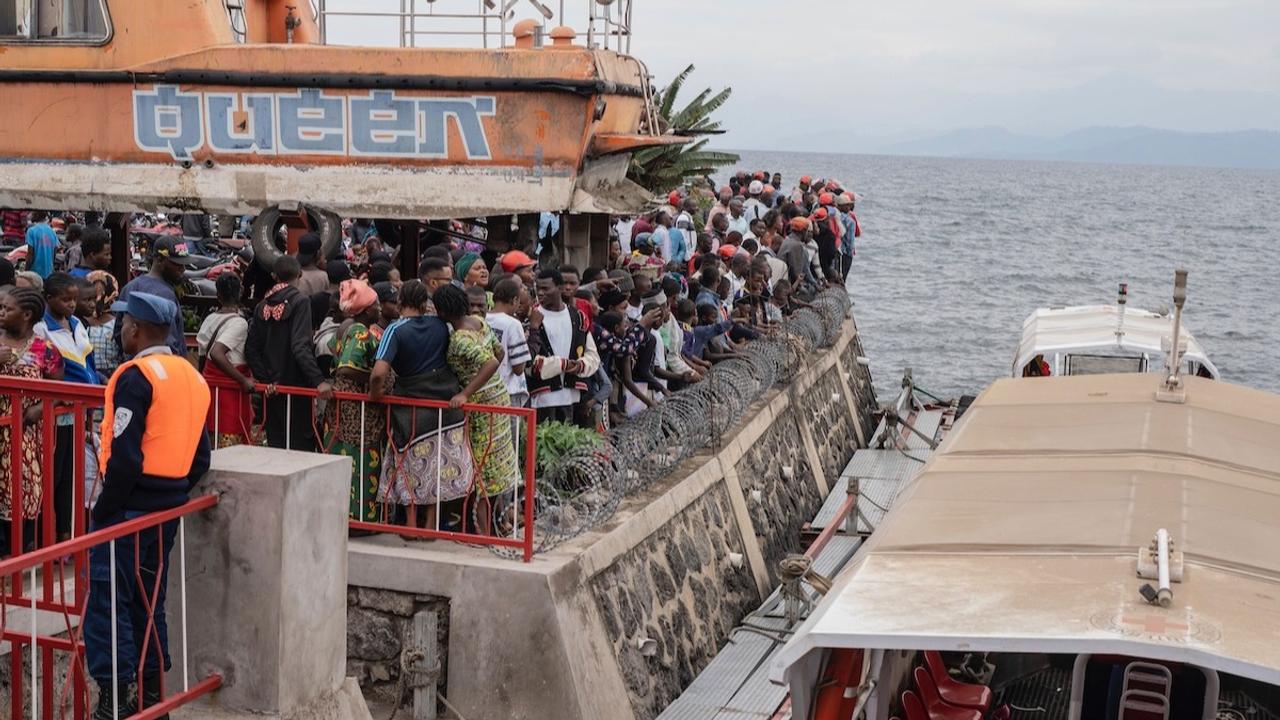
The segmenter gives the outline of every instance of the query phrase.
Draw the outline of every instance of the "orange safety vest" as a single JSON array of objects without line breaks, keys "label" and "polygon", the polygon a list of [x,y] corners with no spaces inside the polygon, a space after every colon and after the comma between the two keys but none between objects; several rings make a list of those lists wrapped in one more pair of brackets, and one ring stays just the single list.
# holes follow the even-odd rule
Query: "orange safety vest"
[{"label": "orange safety vest", "polygon": [[129,361],[120,365],[107,384],[105,405],[101,431],[103,440],[99,455],[99,466],[104,473],[111,453],[115,413],[113,398],[117,380],[127,368],[136,367],[152,385],[152,399],[146,418],[141,450],[143,457],[142,474],[163,478],[183,479],[189,474],[201,435],[205,432],[205,426],[210,400],[210,391],[204,379],[185,358],[167,354],[157,354]]}]

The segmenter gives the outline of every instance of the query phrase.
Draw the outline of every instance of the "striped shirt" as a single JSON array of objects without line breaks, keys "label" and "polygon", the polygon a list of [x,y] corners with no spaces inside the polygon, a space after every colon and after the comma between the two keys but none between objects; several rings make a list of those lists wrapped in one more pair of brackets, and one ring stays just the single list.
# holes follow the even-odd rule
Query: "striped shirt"
[{"label": "striped shirt", "polygon": [[528,362],[532,357],[527,344],[527,338],[522,324],[515,318],[505,313],[492,312],[487,314],[486,321],[498,338],[505,355],[498,372],[510,396],[528,392],[526,377],[522,374],[513,373],[513,366]]}]

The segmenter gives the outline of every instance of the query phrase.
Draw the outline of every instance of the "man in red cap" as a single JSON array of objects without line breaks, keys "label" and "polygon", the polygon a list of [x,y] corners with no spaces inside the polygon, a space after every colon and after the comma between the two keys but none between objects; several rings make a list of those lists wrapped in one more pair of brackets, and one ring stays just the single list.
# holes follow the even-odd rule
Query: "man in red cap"
[{"label": "man in red cap", "polygon": [[668,195],[664,204],[657,209],[660,211],[665,211],[674,218],[679,211],[682,200],[682,196],[679,190],[673,190]]},{"label": "man in red cap", "polygon": [[[833,228],[833,217],[826,207],[818,207],[810,219],[818,249],[819,266],[821,275],[824,279],[831,269],[839,270],[838,257],[838,239]],[[828,200],[832,199],[829,194],[823,192],[822,197]]]},{"label": "man in red cap", "polygon": [[770,184],[764,185],[761,197],[761,202],[768,208],[772,209],[777,207],[776,189],[774,185]]},{"label": "man in red cap", "polygon": [[535,283],[535,270],[536,264],[525,252],[518,250],[511,250],[500,257],[499,263],[505,272],[512,273],[518,276],[527,287],[533,287]]},{"label": "man in red cap", "polygon": [[803,290],[805,295],[811,295],[817,284],[813,274],[806,247],[811,223],[809,219],[804,217],[795,217],[790,222],[789,233],[782,243],[777,254],[786,263],[790,281],[797,290]]},{"label": "man in red cap", "polygon": [[800,178],[797,190],[802,194],[809,193],[812,181],[810,176],[805,175]]}]

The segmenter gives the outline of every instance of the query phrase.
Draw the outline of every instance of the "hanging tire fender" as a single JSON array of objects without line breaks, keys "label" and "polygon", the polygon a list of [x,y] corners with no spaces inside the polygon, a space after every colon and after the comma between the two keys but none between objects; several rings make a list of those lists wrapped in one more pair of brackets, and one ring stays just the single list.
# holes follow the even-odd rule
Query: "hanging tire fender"
[{"label": "hanging tire fender", "polygon": [[[251,225],[250,238],[255,260],[269,270],[274,268],[276,262],[287,254],[276,245],[277,232],[281,224],[282,212],[278,206],[271,206],[258,215]],[[299,212],[305,213],[312,228],[322,238],[321,257],[330,257],[339,246],[342,239],[342,220],[336,213],[312,206],[300,205]]]}]

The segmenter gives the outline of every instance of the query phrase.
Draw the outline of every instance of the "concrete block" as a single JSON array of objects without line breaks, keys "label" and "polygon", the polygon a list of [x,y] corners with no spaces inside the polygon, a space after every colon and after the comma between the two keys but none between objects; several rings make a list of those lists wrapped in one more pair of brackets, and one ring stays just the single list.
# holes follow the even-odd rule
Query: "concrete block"
[{"label": "concrete block", "polygon": [[[218,708],[287,717],[315,717],[308,708],[335,702],[345,682],[346,645],[347,534],[350,458],[237,445],[214,452],[211,470],[194,493],[219,495],[217,507],[186,519],[188,648],[192,682],[213,672],[223,675],[224,685],[213,697]],[[172,632],[174,658],[182,657],[182,634]],[[170,598],[179,597],[177,572],[171,575]],[[181,687],[181,676],[176,665],[171,687]]]}]

